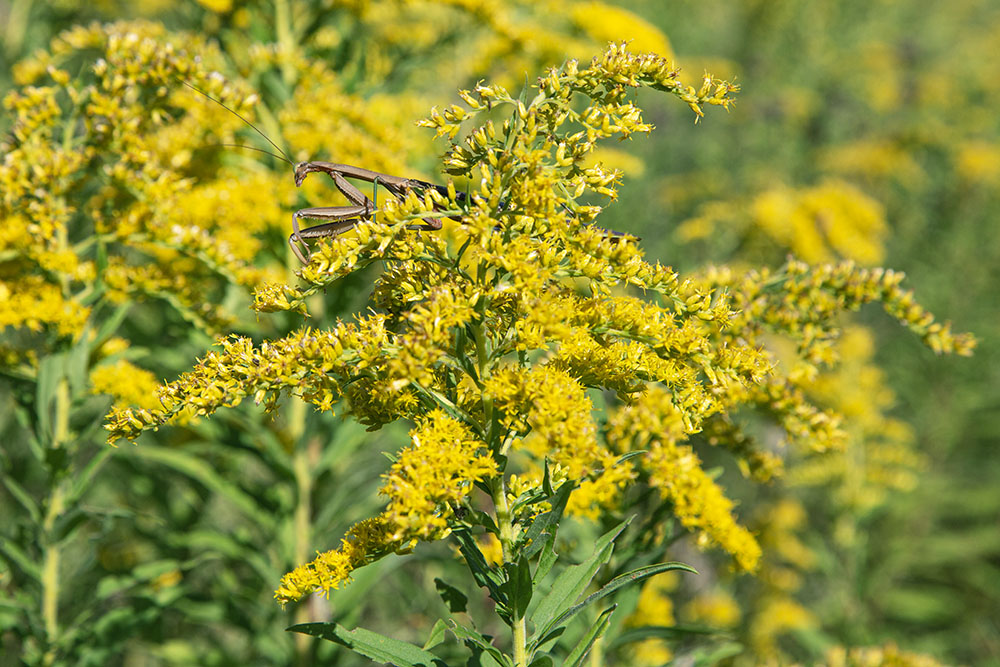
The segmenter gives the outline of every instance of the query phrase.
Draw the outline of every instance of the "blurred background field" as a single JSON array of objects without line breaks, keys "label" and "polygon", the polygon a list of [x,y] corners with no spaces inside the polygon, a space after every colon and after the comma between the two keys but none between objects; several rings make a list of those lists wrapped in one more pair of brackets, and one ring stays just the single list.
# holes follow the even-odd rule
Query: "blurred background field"
[{"label": "blurred background field", "polygon": [[[813,264],[844,259],[903,271],[925,307],[981,339],[973,359],[940,358],[879,311],[861,311],[836,346],[843,366],[810,382],[813,399],[844,414],[850,442],[844,453],[786,453],[785,478],[760,488],[720,461],[722,481],[766,549],[759,577],[732,576],[702,553],[699,580],[648,585],[633,613],[724,629],[695,648],[650,641],[607,653],[621,664],[655,664],[712,654],[728,664],[832,664],[865,646],[895,664],[928,664],[908,651],[948,664],[1000,665],[1000,354],[1000,6],[990,0],[937,3],[819,0],[632,2],[625,8],[598,2],[232,2],[0,1],[0,92],[61,84],[50,65],[74,78],[92,77],[98,57],[124,68],[140,42],[175,45],[175,56],[135,60],[184,75],[180,52],[198,56],[199,83],[249,115],[293,154],[443,182],[435,162],[442,148],[413,122],[484,78],[512,89],[568,57],[590,58],[612,39],[674,59],[697,88],[704,70],[743,86],[731,113],[714,110],[697,126],[684,106],[649,95],[640,100],[656,130],[600,155],[624,174],[619,200],[602,215],[601,225],[641,235],[648,258],[694,274],[715,265],[776,267],[790,254]],[[164,94],[150,83],[121,112],[139,139],[114,136],[84,148],[103,153],[59,196],[115,213],[108,226],[197,224],[230,245],[205,274],[151,273],[126,252],[98,312],[115,330],[86,349],[86,377],[72,395],[71,428],[80,435],[64,460],[38,456],[26,434],[41,427],[30,409],[43,394],[16,369],[57,349],[65,320],[0,320],[5,369],[0,384],[0,437],[6,486],[0,492],[2,664],[40,660],[38,593],[16,570],[42,558],[53,529],[28,509],[49,507],[65,479],[88,479],[58,539],[63,546],[59,617],[77,633],[65,640],[85,664],[359,664],[355,658],[285,636],[292,617],[269,599],[281,573],[338,540],[345,527],[377,505],[374,489],[401,429],[369,434],[352,423],[301,415],[274,420],[245,406],[216,419],[158,433],[134,448],[106,449],[99,424],[110,400],[148,401],[156,380],[176,378],[224,331],[274,337],[299,325],[293,318],[257,318],[247,309],[249,287],[266,278],[292,280],[284,239],[297,196],[288,166],[252,153],[218,150],[217,143],[260,143],[233,117],[180,86]],[[450,555],[430,548],[398,574],[394,558],[374,564],[329,602],[338,621],[417,634],[441,607],[427,586]],[[330,318],[358,309],[366,296],[363,276],[325,299]],[[14,248],[23,219],[1,221],[4,248]],[[0,255],[4,284],[19,280],[13,255]],[[310,184],[305,198],[316,205],[330,200],[325,185]],[[312,432],[316,445],[303,454],[289,445]],[[0,131],[11,131],[12,105],[0,116]],[[52,258],[43,282],[63,270]]]}]

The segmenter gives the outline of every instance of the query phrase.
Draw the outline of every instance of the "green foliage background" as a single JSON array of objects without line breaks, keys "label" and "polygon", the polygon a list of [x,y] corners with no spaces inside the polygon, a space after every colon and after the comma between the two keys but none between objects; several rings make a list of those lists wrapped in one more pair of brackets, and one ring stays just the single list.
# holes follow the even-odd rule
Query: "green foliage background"
[{"label": "green foliage background", "polygon": [[[880,313],[863,313],[861,322],[874,337],[874,358],[863,355],[827,401],[877,403],[875,422],[895,418],[913,426],[902,464],[916,482],[856,480],[872,468],[861,446],[843,474],[815,475],[806,483],[744,488],[738,470],[722,472],[726,487],[772,549],[761,579],[731,578],[706,562],[698,589],[676,588],[661,595],[680,617],[712,625],[712,614],[695,611],[710,593],[725,592],[742,611],[727,636],[743,645],[737,663],[822,660],[831,646],[897,645],[951,662],[1000,665],[1000,495],[996,457],[1000,326],[995,315],[1000,257],[1000,123],[998,119],[1000,10],[986,0],[924,6],[879,0],[864,2],[631,2],[630,10],[661,29],[694,85],[704,68],[744,85],[734,110],[693,128],[688,110],[650,98],[646,107],[658,131],[619,147],[642,163],[620,156],[626,184],[601,224],[642,235],[649,257],[689,272],[717,263],[772,266],[809,248],[763,224],[753,205],[762,192],[800,193],[835,178],[884,207],[876,263],[903,270],[925,305],[982,339],[974,360],[941,360]],[[358,516],[374,512],[376,481],[399,430],[367,434],[356,424],[303,415],[278,420],[244,407],[212,420],[158,433],[136,448],[106,450],[99,427],[109,400],[74,393],[74,429],[80,444],[65,461],[36,462],[26,434],[36,426],[25,382],[13,375],[0,383],[0,433],[4,476],[43,504],[58,485],[94,469],[76,512],[47,534],[65,540],[58,614],[71,629],[66,653],[82,664],[288,664],[321,659],[360,665],[357,658],[282,632],[294,620],[270,600],[275,583],[286,570],[334,542]],[[256,115],[267,132],[308,156],[434,179],[435,148],[410,122],[484,76],[516,89],[522,79],[570,56],[589,57],[609,39],[650,38],[639,23],[620,23],[629,34],[607,34],[617,23],[595,3],[566,3],[557,20],[536,3],[381,3],[71,2],[38,3],[21,0],[0,5],[4,28],[0,90],[12,89],[14,69],[63,30],[95,21],[145,18],[209,43],[210,64],[264,99]],[[449,553],[438,544],[405,561],[388,558],[357,572],[357,581],[331,600],[337,622],[398,631],[415,642],[443,606],[427,583],[448,567]],[[162,378],[173,379],[209,346],[211,331],[178,304],[134,292],[116,335],[131,342],[123,356]],[[45,660],[39,632],[24,628],[21,610],[38,606],[9,566],[4,566],[0,663]],[[237,177],[233,165],[260,176],[254,159],[205,148],[238,130],[238,122],[212,136],[185,137],[190,154],[177,173],[209,183]],[[13,484],[0,491],[2,551],[7,563],[31,563],[32,519]],[[255,318],[245,309],[247,296],[229,284],[205,283],[203,296],[235,321],[234,330],[258,336],[279,336],[297,323]],[[284,224],[295,203],[290,174],[275,171],[275,206],[257,264],[285,272]],[[327,313],[346,313],[364,301],[365,281],[354,277],[325,298]],[[334,445],[296,453],[290,443],[312,432]],[[829,242],[818,259],[855,258],[851,246]],[[874,364],[886,374],[875,386],[859,380]],[[873,386],[896,396],[875,398],[856,391]],[[618,664],[640,664],[642,656],[621,652]],[[81,57],[66,68],[74,75],[92,62]],[[331,80],[337,88],[336,104],[322,96]],[[98,347],[78,353],[96,359]]]}]

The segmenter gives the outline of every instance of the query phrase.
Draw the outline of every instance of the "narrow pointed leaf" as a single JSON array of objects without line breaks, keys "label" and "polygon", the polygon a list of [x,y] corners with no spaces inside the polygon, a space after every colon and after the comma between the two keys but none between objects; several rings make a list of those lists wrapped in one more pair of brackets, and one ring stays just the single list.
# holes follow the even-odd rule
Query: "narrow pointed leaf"
[{"label": "narrow pointed leaf", "polygon": [[335,623],[305,623],[288,627],[288,631],[296,632],[320,638],[346,647],[359,654],[377,662],[391,664],[397,667],[446,667],[445,663],[431,653],[413,644],[381,635],[363,628],[348,630]]},{"label": "narrow pointed leaf", "polygon": [[33,523],[41,523],[41,518],[40,510],[34,500],[20,484],[9,475],[3,475],[0,480],[11,494],[24,508],[28,513]]},{"label": "narrow pointed leaf", "polygon": [[506,563],[504,567],[508,578],[503,588],[507,594],[509,607],[516,618],[523,618],[531,599],[533,590],[530,566],[523,553],[516,563]]},{"label": "narrow pointed leaf", "polygon": [[497,648],[491,644],[489,639],[474,629],[463,625],[452,619],[450,622],[450,629],[454,635],[468,645],[476,647],[493,658],[499,665],[510,665],[510,662],[504,654]]},{"label": "narrow pointed leaf", "polygon": [[37,581],[41,579],[41,570],[35,558],[26,553],[22,550],[21,546],[12,541],[0,537],[0,556],[19,569],[25,574]]},{"label": "narrow pointed leaf", "polygon": [[550,533],[543,537],[544,544],[533,579],[533,584],[536,586],[544,579],[551,570],[559,555],[555,552],[555,535]]},{"label": "narrow pointed leaf", "polygon": [[467,530],[456,530],[453,534],[458,538],[460,550],[477,584],[488,589],[492,598],[499,604],[506,605],[507,600],[501,586],[502,583],[485,560],[475,540]]},{"label": "narrow pointed leaf", "polygon": [[587,656],[594,644],[606,631],[610,623],[612,614],[618,605],[613,605],[607,609],[604,610],[585,635],[580,640],[567,657],[563,663],[565,667],[579,667]]},{"label": "narrow pointed leaf", "polygon": [[565,510],[570,495],[575,485],[571,480],[563,483],[551,498],[551,509],[535,518],[531,525],[526,532],[523,541],[527,545],[522,551],[526,558],[532,558],[544,545],[543,535],[549,533],[554,537],[560,521]]},{"label": "narrow pointed leaf", "polygon": [[683,570],[697,574],[696,570],[686,564],[678,562],[669,562],[637,569],[614,578],[598,591],[592,594],[579,603],[574,605],[561,614],[555,619],[554,624],[564,623],[586,606],[603,598],[613,593],[620,588],[643,580],[647,578],[663,572],[675,570]]},{"label": "narrow pointed leaf", "polygon": [[586,560],[579,564],[567,568],[557,578],[548,594],[540,602],[531,617],[541,637],[546,635],[553,626],[553,621],[576,601],[590,583],[597,572],[610,558],[613,548],[613,541],[625,528],[632,519],[623,522],[597,540],[593,554]]}]

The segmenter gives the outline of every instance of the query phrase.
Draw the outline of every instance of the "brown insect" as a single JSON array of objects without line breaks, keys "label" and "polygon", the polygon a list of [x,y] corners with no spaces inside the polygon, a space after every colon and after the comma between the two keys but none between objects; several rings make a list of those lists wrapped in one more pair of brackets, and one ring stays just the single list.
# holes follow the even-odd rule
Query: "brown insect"
[{"label": "brown insect", "polygon": [[[185,85],[218,104],[232,113],[263,137],[279,154],[253,147],[233,144],[222,144],[266,153],[293,165],[296,186],[300,187],[309,173],[319,172],[328,174],[337,188],[352,204],[345,206],[310,207],[298,210],[293,214],[292,229],[288,242],[296,257],[304,264],[308,263],[312,253],[306,240],[337,236],[348,231],[360,222],[370,220],[378,210],[377,205],[347,179],[351,178],[372,183],[376,188],[381,185],[398,200],[402,200],[410,191],[432,188],[447,197],[448,187],[416,179],[395,176],[351,165],[319,161],[294,162],[289,156],[255,125],[222,102],[189,83],[181,80]],[[423,225],[413,225],[412,229],[439,230],[444,225],[440,218],[430,217],[423,219]],[[617,231],[601,230],[614,239],[637,237]],[[319,220],[320,224],[300,229],[300,219]],[[456,201],[463,204],[467,198],[466,193],[457,192]],[[448,216],[456,221],[461,218]]]}]

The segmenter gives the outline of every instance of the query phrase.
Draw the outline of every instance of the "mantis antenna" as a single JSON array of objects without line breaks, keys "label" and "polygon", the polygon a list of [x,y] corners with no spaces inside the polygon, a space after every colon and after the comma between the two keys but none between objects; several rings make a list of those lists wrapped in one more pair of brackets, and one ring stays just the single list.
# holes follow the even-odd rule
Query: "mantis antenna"
[{"label": "mantis antenna", "polygon": [[287,154],[264,133],[255,125],[221,101],[183,79],[178,79],[181,83],[218,104],[237,117],[258,133],[281,154],[280,156],[274,153],[264,150],[251,147],[231,144],[221,144],[227,146],[235,146],[263,152],[273,156],[282,159],[291,165],[295,164]]}]

